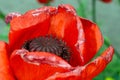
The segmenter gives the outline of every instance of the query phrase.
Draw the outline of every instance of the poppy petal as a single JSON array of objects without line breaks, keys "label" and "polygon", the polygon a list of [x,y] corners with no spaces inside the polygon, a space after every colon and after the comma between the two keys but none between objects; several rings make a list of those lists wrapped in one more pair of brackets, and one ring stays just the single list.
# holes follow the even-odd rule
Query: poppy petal
[{"label": "poppy petal", "polygon": [[48,77],[54,74],[55,73],[60,72],[64,72],[68,71],[69,67],[70,68],[72,67],[65,61],[61,58],[53,54],[44,52],[29,52],[23,49],[24,50],[18,50],[13,52],[10,59],[10,63],[14,73],[17,79],[22,80],[44,80]]},{"label": "poppy petal", "polygon": [[68,5],[69,6],[65,5],[60,5],[58,8],[58,13],[51,18],[51,26],[49,30],[49,34],[51,34],[57,36],[58,38],[62,38],[72,50],[73,53],[71,54],[71,58],[70,62],[72,66],[83,65],[87,63],[89,61],[90,61],[100,48],[102,46],[103,42],[103,38],[99,29],[97,25],[94,23],[88,20],[81,18],[80,18],[77,16],[76,16],[74,8],[72,8],[72,7]]},{"label": "poppy petal", "polygon": [[[73,7],[69,5],[60,5],[58,8],[58,12],[57,14],[52,16],[51,20],[50,27],[48,34],[51,34],[57,37],[58,38],[63,39],[70,48],[72,52],[70,62],[72,66],[74,66],[81,65],[82,61],[81,56],[80,58],[80,54],[76,48],[81,47],[81,51],[83,46],[84,45],[82,45],[84,41],[84,34],[83,29],[81,23],[81,22],[77,16],[76,15],[75,11]],[[78,45],[79,43],[79,47]]]},{"label": "poppy petal", "polygon": [[73,69],[70,70],[72,71],[61,73],[57,73],[53,75],[46,79],[47,80],[91,80],[102,71],[103,71],[106,66],[111,60],[113,56],[114,51],[112,46],[111,46],[103,52],[101,56],[95,59],[95,60],[84,66],[79,67],[81,66],[76,67]]},{"label": "poppy petal", "polygon": [[100,56],[93,61],[91,62],[87,65],[86,66],[84,70],[83,69],[83,73],[86,73],[87,78],[91,78],[91,79],[98,75],[98,74],[104,70],[107,65],[112,59],[114,52],[114,50],[112,46],[111,46],[105,50],[101,55],[102,56]]},{"label": "poppy petal", "polygon": [[50,28],[48,33],[58,37],[59,38],[63,38],[65,33],[64,34],[65,29],[69,27],[72,28],[72,26],[74,30],[74,26],[76,29],[76,18],[74,14],[74,11],[73,13],[70,9],[70,12],[69,10],[66,10],[70,8],[65,8],[66,6],[61,5],[58,7],[58,11],[57,14],[53,15],[51,19]]},{"label": "poppy petal", "polygon": [[[31,10],[25,13],[25,14],[13,19],[10,24],[11,24],[10,32],[9,35],[9,39],[11,53],[14,49],[18,49],[21,48],[22,44],[27,40],[32,39],[39,36],[43,36],[47,34],[48,32],[50,21],[50,15],[54,14],[54,13],[56,9],[53,7],[42,7],[44,8],[34,9],[36,10]],[[51,14],[48,13],[51,12]],[[17,46],[16,44],[17,42]]]},{"label": "poppy petal", "polygon": [[103,41],[104,41],[100,30],[98,26],[94,23],[86,19],[82,18],[80,18],[81,22],[82,22],[83,28],[85,35],[85,41],[83,51],[81,53],[82,58],[83,56],[84,64],[85,64],[89,61],[91,60],[101,47],[103,43]]},{"label": "poppy petal", "polygon": [[7,50],[8,46],[5,42],[1,41],[0,42],[0,79],[3,80],[15,80],[11,72],[9,64],[7,52],[9,52]]}]

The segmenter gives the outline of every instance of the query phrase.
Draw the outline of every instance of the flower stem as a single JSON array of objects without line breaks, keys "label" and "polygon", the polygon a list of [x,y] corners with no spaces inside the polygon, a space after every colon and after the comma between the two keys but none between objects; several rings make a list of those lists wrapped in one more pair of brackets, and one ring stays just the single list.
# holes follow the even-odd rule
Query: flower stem
[{"label": "flower stem", "polygon": [[96,0],[92,0],[92,18],[93,22],[97,23],[96,22]]},{"label": "flower stem", "polygon": [[50,6],[50,2],[49,2],[45,4],[43,5],[45,6]]},{"label": "flower stem", "polygon": [[77,1],[79,6],[78,7],[77,12],[79,16],[86,18],[87,17],[86,13],[86,9],[87,5],[86,7],[87,3],[86,1],[78,0]]},{"label": "flower stem", "polygon": [[5,15],[1,10],[0,12],[0,19],[4,20],[5,19]]}]

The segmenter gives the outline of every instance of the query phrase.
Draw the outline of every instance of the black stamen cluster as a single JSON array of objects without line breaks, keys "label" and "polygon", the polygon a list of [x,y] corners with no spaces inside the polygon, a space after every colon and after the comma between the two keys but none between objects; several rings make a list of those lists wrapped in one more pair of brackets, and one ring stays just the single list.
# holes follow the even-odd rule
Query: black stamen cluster
[{"label": "black stamen cluster", "polygon": [[61,40],[58,39],[52,36],[43,36],[36,38],[25,42],[22,48],[26,49],[31,52],[39,51],[42,52],[49,52],[57,55],[58,56],[62,57],[64,59],[69,62],[70,58],[70,51],[68,47],[67,48],[66,43]]}]

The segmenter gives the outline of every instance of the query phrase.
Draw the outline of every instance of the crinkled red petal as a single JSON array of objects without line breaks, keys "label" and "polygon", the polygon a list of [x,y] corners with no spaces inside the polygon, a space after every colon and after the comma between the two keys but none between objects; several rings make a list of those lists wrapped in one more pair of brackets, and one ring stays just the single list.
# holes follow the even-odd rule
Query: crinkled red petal
[{"label": "crinkled red petal", "polygon": [[102,45],[103,43],[103,39],[100,31],[98,27],[94,23],[82,18],[78,19],[78,17],[76,15],[74,8],[70,7],[72,6],[66,5],[60,5],[58,8],[58,13],[52,17],[51,22],[51,26],[49,32],[49,34],[51,34],[63,39],[72,50],[73,53],[70,55],[72,56],[70,62],[72,66],[83,65],[87,63],[88,61],[92,59],[94,55],[95,55]]},{"label": "crinkled red petal", "polygon": [[1,41],[0,42],[0,80],[15,80],[13,76],[9,65],[8,56],[7,51],[8,53],[8,46],[5,42]]},{"label": "crinkled red petal", "polygon": [[82,58],[83,56],[84,64],[85,64],[89,61],[91,60],[101,47],[103,43],[103,38],[100,30],[98,26],[94,23],[86,19],[82,18],[80,18],[81,22],[82,22],[83,28],[85,35],[85,41],[83,51],[81,53]]},{"label": "crinkled red petal", "polygon": [[111,60],[113,56],[114,50],[112,46],[111,46],[103,52],[102,55],[95,59],[95,60],[84,66],[79,67],[81,66],[75,67],[74,69],[70,69],[72,70],[67,72],[61,73],[57,73],[53,75],[46,79],[47,80],[91,80],[101,72],[104,70],[107,65]]},{"label": "crinkled red petal", "polygon": [[[43,7],[43,8],[32,10],[29,11],[23,15],[19,17],[13,19],[10,24],[11,24],[11,26],[9,36],[9,41],[11,53],[14,49],[17,49],[21,47],[24,42],[28,40],[39,36],[43,36],[47,34],[48,32],[48,31],[50,24],[50,15],[53,14],[54,14],[54,13],[56,9],[53,7]],[[50,11],[51,13],[49,13]]]},{"label": "crinkled red petal", "polygon": [[11,56],[10,61],[11,66],[15,75],[18,80],[44,80],[48,77],[56,73],[63,72],[65,72],[69,70],[70,67],[71,69],[71,66],[65,61],[61,58],[51,53],[41,52],[29,52],[25,50],[16,50],[18,51],[14,51]]},{"label": "crinkled red petal", "polygon": [[60,5],[58,8],[58,12],[57,14],[52,16],[51,21],[49,32],[49,34],[51,34],[59,38],[64,40],[70,48],[72,53],[71,56],[70,62],[72,66],[82,65],[80,64],[82,63],[81,61],[80,52],[79,54],[79,49],[76,48],[81,47],[82,49],[83,45],[82,45],[84,41],[84,34],[83,29],[81,23],[81,22],[77,16],[76,15],[75,11],[73,7],[69,5]]},{"label": "crinkled red petal", "polygon": [[114,50],[112,46],[111,46],[105,50],[102,54],[100,54],[102,55],[97,58],[92,62],[87,65],[86,66],[85,70],[82,72],[86,72],[86,74],[88,77],[89,78],[93,78],[98,75],[98,74],[104,70],[107,65],[112,59],[114,52]]}]

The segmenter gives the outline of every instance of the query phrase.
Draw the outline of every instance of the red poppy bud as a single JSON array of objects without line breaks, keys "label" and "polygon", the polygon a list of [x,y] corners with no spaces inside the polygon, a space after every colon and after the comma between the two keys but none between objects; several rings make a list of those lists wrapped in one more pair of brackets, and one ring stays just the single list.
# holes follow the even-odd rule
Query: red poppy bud
[{"label": "red poppy bud", "polygon": [[105,3],[109,3],[113,1],[111,0],[100,0]]},{"label": "red poppy bud", "polygon": [[46,4],[52,1],[54,0],[36,0],[40,3]]}]

